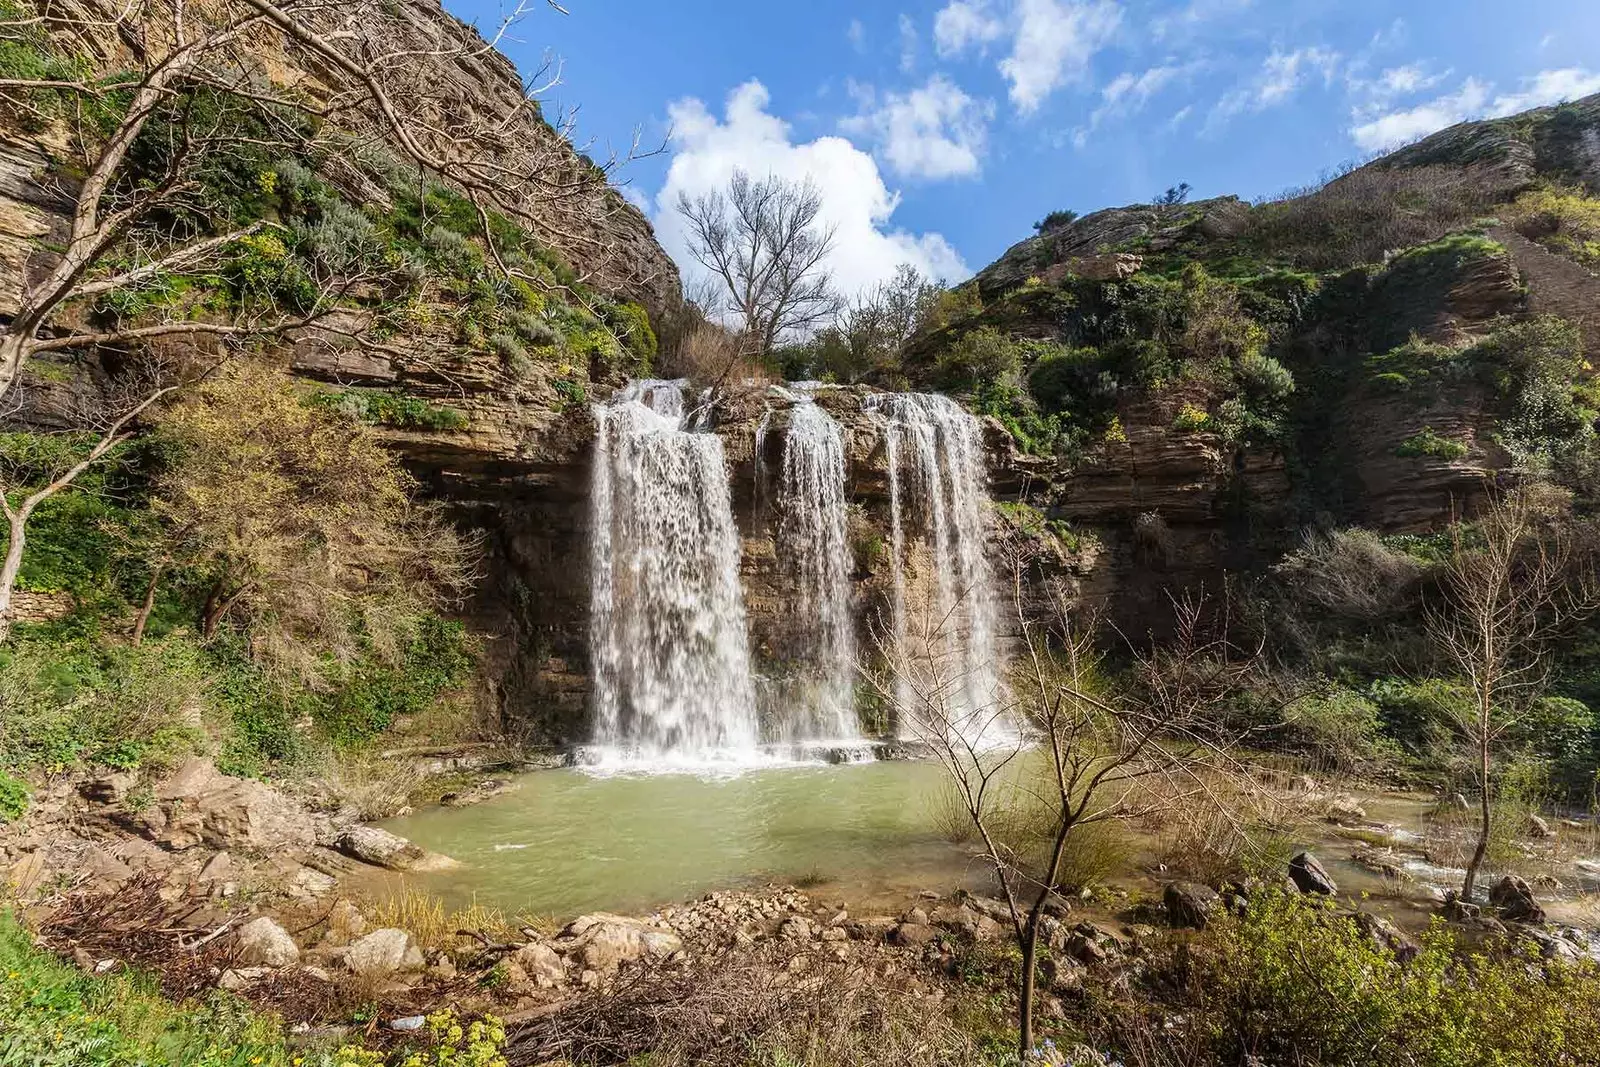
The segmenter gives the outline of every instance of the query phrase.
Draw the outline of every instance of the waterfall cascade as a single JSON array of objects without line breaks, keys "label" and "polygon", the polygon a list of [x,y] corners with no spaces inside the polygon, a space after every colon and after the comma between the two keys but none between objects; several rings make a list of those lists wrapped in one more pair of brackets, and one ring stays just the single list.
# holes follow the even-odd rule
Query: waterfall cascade
[{"label": "waterfall cascade", "polygon": [[633,383],[595,411],[598,428],[592,487],[591,647],[594,660],[595,742],[606,750],[646,761],[754,757],[758,741],[744,611],[739,578],[740,542],[734,522],[722,442],[715,434],[689,429],[682,382],[643,381]]},{"label": "waterfall cascade", "polygon": [[[789,412],[776,502],[780,515],[776,541],[778,553],[797,582],[797,623],[809,652],[809,684],[781,717],[788,740],[844,739],[858,736],[854,707],[855,644],[850,600],[852,556],[847,534],[846,470],[842,427],[810,398],[800,397]],[[767,422],[758,431],[757,468],[761,464],[760,439]]]},{"label": "waterfall cascade", "polygon": [[[996,604],[985,549],[985,470],[979,421],[946,396],[931,394],[885,394],[868,397],[864,406],[882,417],[889,478],[893,566],[892,642],[902,658],[930,661],[914,647],[919,639],[932,641],[938,665],[937,679],[920,679],[923,696],[936,689],[944,720],[976,746],[999,744],[1016,735],[1001,709],[1005,699],[998,668]],[[934,578],[931,604],[914,606],[907,603],[906,536],[909,523],[916,522],[925,533]],[[903,714],[918,715],[912,687],[903,674],[897,680],[896,703]],[[901,721],[901,735],[915,734],[918,726]]]}]

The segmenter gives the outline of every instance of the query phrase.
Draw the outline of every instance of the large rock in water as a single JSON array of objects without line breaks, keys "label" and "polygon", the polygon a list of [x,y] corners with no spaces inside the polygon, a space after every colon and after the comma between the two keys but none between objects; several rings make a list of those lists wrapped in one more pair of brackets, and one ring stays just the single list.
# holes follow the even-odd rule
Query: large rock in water
[{"label": "large rock in water", "polygon": [[1308,850],[1298,854],[1290,860],[1288,871],[1290,878],[1301,893],[1308,894],[1334,895],[1337,891],[1337,885],[1320,863]]},{"label": "large rock in water", "polygon": [[315,842],[315,822],[299,804],[261,782],[221,774],[208,759],[196,758],[187,761],[174,775],[155,790],[155,803],[137,813],[120,817],[147,837],[173,850],[185,850],[202,844],[219,849],[238,848],[275,851],[311,848]]},{"label": "large rock in water", "polygon": [[1489,894],[1490,903],[1498,910],[1501,918],[1508,921],[1536,923],[1545,922],[1546,914],[1535,898],[1530,886],[1519,876],[1508,874],[1491,888]]},{"label": "large rock in water", "polygon": [[683,949],[683,944],[678,935],[669,930],[637,919],[605,913],[596,913],[577,918],[561,932],[553,946],[556,951],[574,958],[585,968],[601,974],[612,974],[622,965],[646,959],[663,959]]},{"label": "large rock in water", "polygon": [[292,937],[272,919],[260,916],[241,927],[237,933],[237,959],[240,964],[273,967],[288,967],[298,962],[300,954],[298,947]]},{"label": "large rock in water", "polygon": [[336,840],[335,847],[345,854],[366,863],[397,871],[423,871],[445,869],[456,865],[454,861],[444,856],[430,852],[391,832],[373,826],[353,826],[344,830]]}]

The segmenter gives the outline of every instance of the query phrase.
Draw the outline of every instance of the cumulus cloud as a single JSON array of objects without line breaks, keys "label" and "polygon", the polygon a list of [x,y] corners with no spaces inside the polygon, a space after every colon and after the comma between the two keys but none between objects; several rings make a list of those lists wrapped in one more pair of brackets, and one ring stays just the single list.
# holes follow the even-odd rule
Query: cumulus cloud
[{"label": "cumulus cloud", "polygon": [[811,180],[822,195],[822,220],[836,232],[829,264],[839,288],[852,295],[890,277],[898,264],[909,262],[931,276],[953,282],[970,274],[956,251],[940,233],[916,234],[891,225],[900,198],[887,187],[873,158],[842,137],[826,136],[796,144],[787,122],[769,112],[770,94],[759,81],[751,80],[730,92],[720,119],[700,99],[686,98],[670,104],[673,156],[663,187],[656,196],[654,221],[659,238],[692,282],[704,273],[688,253],[687,229],[676,208],[680,193],[693,197],[725,187],[736,169],[741,168],[758,177],[773,175],[796,181]]},{"label": "cumulus cloud", "polygon": [[866,33],[865,26],[859,18],[852,18],[847,26],[846,37],[854,50],[859,53],[864,52],[866,45]]},{"label": "cumulus cloud", "polygon": [[1600,74],[1581,68],[1563,68],[1543,71],[1524,79],[1519,90],[1495,95],[1492,84],[1473,78],[1466,79],[1457,90],[1413,107],[1388,112],[1358,123],[1350,129],[1351,138],[1366,152],[1391,149],[1468,119],[1503,117],[1533,108],[1575,99],[1600,91]]},{"label": "cumulus cloud", "polygon": [[994,15],[988,0],[952,0],[936,14],[934,24],[934,38],[937,52],[943,59],[959,55],[972,47],[982,47],[1000,38],[1004,32],[1004,22]]},{"label": "cumulus cloud", "polygon": [[903,93],[891,92],[879,96],[870,86],[852,88],[862,106],[862,114],[842,121],[841,126],[848,133],[872,137],[889,166],[901,176],[931,180],[977,175],[987,139],[987,125],[993,113],[993,104],[976,100],[943,75],[934,75],[922,86]]},{"label": "cumulus cloud", "polygon": [[1121,8],[1112,0],[1019,0],[1016,11],[1015,36],[1010,55],[1000,63],[1000,71],[1010,84],[1010,98],[1022,114],[1034,112],[1052,92],[1066,84],[1081,81],[1087,76],[1090,59],[1111,39],[1121,21]]},{"label": "cumulus cloud", "polygon": [[1254,5],[1254,0],[1192,0],[1187,5],[1169,14],[1153,18],[1150,23],[1152,34],[1158,40],[1189,35],[1205,25],[1243,14]]},{"label": "cumulus cloud", "polygon": [[915,69],[919,44],[918,35],[915,24],[909,15],[902,13],[899,17],[898,23],[901,53],[900,58],[900,69],[908,74]]}]

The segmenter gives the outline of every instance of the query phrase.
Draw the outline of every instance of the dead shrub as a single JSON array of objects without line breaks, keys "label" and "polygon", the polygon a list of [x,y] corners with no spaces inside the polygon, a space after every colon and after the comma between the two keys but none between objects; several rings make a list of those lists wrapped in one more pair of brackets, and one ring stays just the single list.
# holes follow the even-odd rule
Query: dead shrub
[{"label": "dead shrub", "polygon": [[1387,546],[1377,534],[1365,529],[1354,528],[1332,532],[1308,534],[1302,547],[1273,568],[1276,575],[1299,595],[1338,617],[1366,622],[1389,616],[1415,606],[1421,582],[1428,568],[1414,556]]}]

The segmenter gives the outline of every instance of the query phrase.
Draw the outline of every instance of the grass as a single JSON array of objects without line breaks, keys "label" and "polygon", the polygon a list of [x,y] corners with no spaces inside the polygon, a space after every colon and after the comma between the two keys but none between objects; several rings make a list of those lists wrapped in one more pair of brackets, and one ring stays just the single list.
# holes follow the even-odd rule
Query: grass
[{"label": "grass", "polygon": [[285,1046],[277,1019],[253,1013],[236,999],[220,992],[202,1003],[174,1004],[155,992],[152,983],[126,971],[105,977],[90,977],[33,947],[29,936],[9,911],[0,917],[0,1063],[52,1067],[123,1067],[128,1064],[161,1067],[279,1067],[334,1062],[330,1056],[301,1060]]}]

